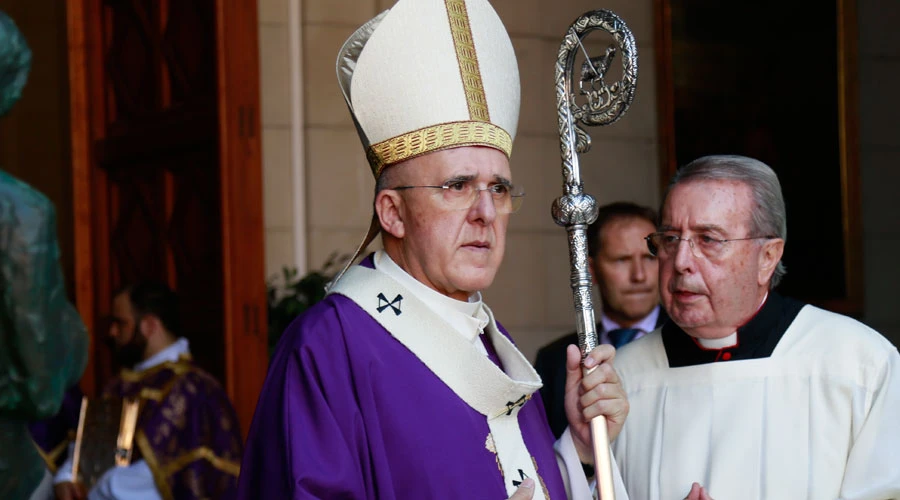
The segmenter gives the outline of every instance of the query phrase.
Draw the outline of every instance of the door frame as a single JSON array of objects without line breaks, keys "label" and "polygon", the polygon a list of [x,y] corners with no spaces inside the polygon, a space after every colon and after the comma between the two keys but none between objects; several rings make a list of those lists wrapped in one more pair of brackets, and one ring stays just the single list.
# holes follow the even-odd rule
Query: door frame
[{"label": "door frame", "polygon": [[[223,251],[222,256],[223,341],[225,345],[225,388],[236,408],[243,432],[246,436],[268,365],[261,146],[260,140],[257,0],[216,0],[217,85],[219,168]],[[110,245],[108,217],[109,204],[106,174],[97,162],[96,141],[103,138],[106,95],[96,82],[102,81],[103,71],[101,0],[74,0],[67,3],[72,168],[73,172],[74,266],[76,306],[91,334],[90,360],[81,381],[81,388],[90,397],[96,396],[99,380],[94,365],[104,333],[97,331],[101,319],[109,312],[111,297],[109,268]]]}]

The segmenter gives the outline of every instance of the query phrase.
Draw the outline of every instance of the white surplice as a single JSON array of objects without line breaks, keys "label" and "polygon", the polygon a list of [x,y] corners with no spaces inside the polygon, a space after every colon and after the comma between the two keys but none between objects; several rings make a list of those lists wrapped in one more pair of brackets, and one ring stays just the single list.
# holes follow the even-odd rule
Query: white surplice
[{"label": "white surplice", "polygon": [[806,305],[789,326],[770,357],[670,368],[660,329],[622,349],[615,361],[632,408],[622,432],[612,447],[631,499],[672,500],[685,498],[694,481],[701,483],[715,500],[768,499],[876,500],[900,498],[900,357],[895,347],[878,333],[853,319]]}]

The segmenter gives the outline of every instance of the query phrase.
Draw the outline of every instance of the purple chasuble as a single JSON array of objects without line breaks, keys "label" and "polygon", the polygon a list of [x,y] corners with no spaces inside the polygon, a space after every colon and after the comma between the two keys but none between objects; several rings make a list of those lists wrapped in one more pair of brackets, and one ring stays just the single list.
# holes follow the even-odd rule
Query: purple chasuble
[{"label": "purple chasuble", "polygon": [[28,427],[32,438],[47,466],[51,473],[55,474],[59,466],[63,464],[67,457],[68,445],[74,441],[80,412],[81,402],[83,394],[76,384],[65,392],[59,412],[50,418],[30,423]]},{"label": "purple chasuble", "polygon": [[215,379],[192,362],[189,356],[184,355],[176,362],[166,362],[141,372],[123,371],[120,376],[113,380],[104,392],[104,397],[139,398],[141,403],[133,460],[143,458],[151,469],[157,489],[163,499],[231,499],[235,494],[242,453],[241,435],[235,411],[225,392]]},{"label": "purple chasuble", "polygon": [[[505,482],[522,478],[503,478],[497,454],[489,449],[487,418],[466,404],[421,361],[353,301],[341,295],[330,295],[291,324],[276,349],[250,430],[242,467],[238,497],[242,499],[277,499],[341,498],[360,499],[508,499]],[[520,429],[539,476],[534,482],[553,499],[567,498],[553,448],[554,439],[549,429],[540,397],[536,391],[517,414]],[[370,256],[362,264],[372,267]]]}]

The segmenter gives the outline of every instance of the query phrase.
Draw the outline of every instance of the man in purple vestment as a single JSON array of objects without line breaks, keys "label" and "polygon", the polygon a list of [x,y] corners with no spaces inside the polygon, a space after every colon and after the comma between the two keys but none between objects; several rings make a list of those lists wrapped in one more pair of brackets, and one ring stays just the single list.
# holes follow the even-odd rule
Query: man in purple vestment
[{"label": "man in purple vestment", "polygon": [[227,499],[234,497],[242,452],[242,441],[235,411],[225,392],[215,379],[192,362],[187,339],[179,336],[179,315],[176,295],[163,283],[144,282],[127,287],[115,295],[110,330],[110,339],[119,365],[126,367],[104,390],[102,398],[137,399],[141,405],[134,440],[135,445],[130,466],[110,468],[88,492],[72,479],[72,456],[60,467],[54,482],[57,499],[66,500],[86,497],[90,500]]},{"label": "man in purple vestment", "polygon": [[83,395],[78,385],[74,385],[65,392],[59,412],[52,417],[29,423],[28,427],[31,437],[47,467],[51,474],[55,474],[67,457],[66,453],[70,444],[74,442],[79,417],[79,413]]},{"label": "man in purple vestment", "polygon": [[[357,257],[380,231],[384,247],[337,277],[326,298],[289,326],[276,349],[249,434],[237,495],[242,499],[375,498],[383,500],[441,498],[534,499],[591,498],[582,463],[593,462],[588,418],[606,415],[610,437],[617,436],[629,409],[611,362],[614,348],[600,345],[584,363],[598,368],[583,378],[577,348],[569,351],[566,407],[572,427],[554,444],[539,394],[540,378],[493,316],[479,293],[490,285],[503,259],[508,218],[521,204],[524,192],[512,182],[509,160],[519,112],[519,79],[514,50],[504,27],[486,0],[400,0],[393,8],[365,24],[348,39],[338,57],[337,75],[376,180],[373,222]],[[627,498],[619,483],[619,499]]]}]

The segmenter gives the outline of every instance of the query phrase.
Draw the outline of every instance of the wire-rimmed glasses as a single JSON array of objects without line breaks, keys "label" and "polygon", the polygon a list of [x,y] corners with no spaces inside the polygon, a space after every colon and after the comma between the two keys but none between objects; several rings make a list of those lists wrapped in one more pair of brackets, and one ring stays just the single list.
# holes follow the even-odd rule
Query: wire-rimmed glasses
[{"label": "wire-rimmed glasses", "polygon": [[525,194],[524,189],[520,187],[507,182],[497,182],[479,188],[474,180],[452,179],[441,185],[398,186],[390,189],[397,190],[405,190],[418,188],[439,189],[443,206],[446,210],[466,210],[472,207],[481,192],[486,191],[491,195],[496,213],[505,214],[514,213],[521,207]]},{"label": "wire-rimmed glasses", "polygon": [[772,235],[758,236],[751,236],[742,238],[720,239],[701,234],[690,238],[683,238],[676,234],[665,232],[656,232],[645,237],[650,252],[654,255],[664,258],[677,254],[679,243],[685,240],[689,245],[694,257],[704,257],[708,259],[714,259],[722,255],[727,243],[737,241],[745,241],[759,239],[774,239],[778,237]]}]

